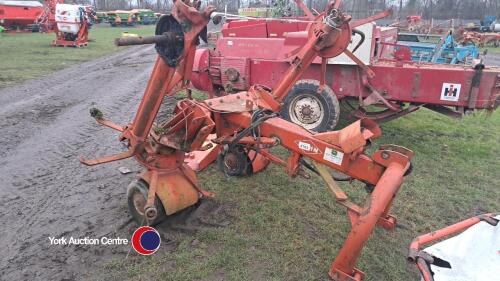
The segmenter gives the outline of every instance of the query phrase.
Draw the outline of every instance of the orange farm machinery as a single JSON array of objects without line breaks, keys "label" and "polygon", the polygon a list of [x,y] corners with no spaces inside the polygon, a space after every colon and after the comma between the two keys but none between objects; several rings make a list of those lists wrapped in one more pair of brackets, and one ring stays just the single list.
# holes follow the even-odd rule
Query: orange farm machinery
[{"label": "orange farm machinery", "polygon": [[[132,122],[126,125],[118,125],[104,118],[104,114],[96,108],[91,109],[91,114],[99,124],[109,127],[120,132],[120,139],[129,149],[121,153],[92,160],[81,158],[83,164],[91,166],[133,157],[145,168],[138,179],[129,186],[127,195],[130,212],[138,223],[156,224],[165,217],[193,205],[204,197],[213,197],[212,193],[201,188],[195,172],[186,163],[188,153],[207,150],[211,146],[206,142],[210,135],[214,135],[212,142],[222,146],[219,156],[220,167],[226,175],[243,176],[261,171],[271,162],[283,167],[287,174],[293,177],[300,176],[308,178],[314,173],[323,179],[334,200],[347,209],[352,228],[329,270],[329,276],[335,280],[363,280],[364,273],[355,267],[364,245],[376,226],[393,230],[397,219],[389,213],[393,200],[411,166],[410,161],[414,153],[403,147],[392,145],[381,146],[371,156],[364,152],[371,140],[381,136],[381,130],[376,123],[368,119],[359,120],[339,131],[316,133],[278,117],[283,99],[316,59],[323,61],[346,53],[351,57],[355,57],[347,48],[351,39],[352,30],[363,24],[364,20],[354,21],[340,9],[340,1],[330,2],[325,11],[312,19],[301,47],[294,49],[288,66],[273,89],[253,84],[246,90],[225,96],[215,97],[202,101],[185,99],[178,102],[170,119],[164,122],[155,122],[164,97],[187,89],[192,76],[197,44],[209,20],[217,16],[213,7],[207,7],[201,12],[196,9],[200,4],[176,0],[171,15],[161,17],[157,25],[155,36],[122,38],[117,40],[118,45],[156,44],[158,56],[139,108]],[[331,168],[367,185],[369,205],[361,206],[353,203],[346,194],[336,183],[330,173]],[[281,145],[291,153],[285,160],[273,154],[269,148]]]},{"label": "orange farm machinery", "polygon": [[34,24],[36,20],[43,12],[43,6],[40,2],[34,1],[22,1],[0,0],[0,25],[4,27],[7,32],[20,32],[25,31],[34,32],[38,31],[38,27]]},{"label": "orange farm machinery", "polygon": [[88,45],[88,36],[89,30],[92,25],[96,15],[96,13],[92,6],[87,6],[71,4],[64,4],[64,0],[46,0],[45,4],[45,8],[42,14],[38,17],[37,22],[43,32],[53,32],[56,34],[56,38],[52,43],[53,46],[63,46],[80,47]]},{"label": "orange farm machinery", "polygon": [[80,5],[62,4],[56,4],[55,22],[56,24],[54,28],[57,38],[51,43],[55,46],[63,46],[80,47],[88,45],[88,36],[90,25],[91,17],[93,10],[89,13],[86,7]]}]

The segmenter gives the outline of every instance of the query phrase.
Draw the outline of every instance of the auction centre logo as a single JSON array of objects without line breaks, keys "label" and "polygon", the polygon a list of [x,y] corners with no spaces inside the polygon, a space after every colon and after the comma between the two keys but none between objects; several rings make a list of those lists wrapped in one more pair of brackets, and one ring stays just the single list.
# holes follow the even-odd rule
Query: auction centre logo
[{"label": "auction centre logo", "polygon": [[156,252],[159,248],[161,243],[161,239],[159,233],[154,228],[147,226],[142,226],[135,230],[132,236],[132,246],[134,250],[138,253],[142,255],[150,255]]},{"label": "auction centre logo", "polygon": [[148,226],[141,226],[135,230],[129,244],[129,239],[117,237],[116,238],[104,237],[97,238],[87,237],[58,237],[60,238],[52,237],[48,237],[49,239],[50,245],[66,246],[75,245],[101,246],[122,245],[127,245],[131,244],[132,248],[138,253],[142,255],[150,255],[155,253],[160,248],[161,239],[157,230]]}]

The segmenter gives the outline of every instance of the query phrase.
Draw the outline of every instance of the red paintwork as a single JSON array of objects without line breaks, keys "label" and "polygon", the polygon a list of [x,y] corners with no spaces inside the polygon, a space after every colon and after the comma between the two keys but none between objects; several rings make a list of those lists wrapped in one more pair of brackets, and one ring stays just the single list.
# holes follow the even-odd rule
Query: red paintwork
[{"label": "red paintwork", "polygon": [[[91,166],[134,157],[146,170],[139,176],[149,184],[147,199],[144,209],[145,219],[150,222],[157,217],[156,196],[162,201],[167,216],[196,203],[199,198],[212,195],[200,189],[195,173],[184,162],[187,153],[207,148],[205,144],[211,133],[216,133],[213,142],[222,146],[245,145],[245,149],[254,153],[265,152],[254,159],[250,153],[253,168],[262,169],[271,161],[283,166],[288,175],[310,177],[301,166],[301,157],[311,159],[337,202],[347,208],[351,224],[351,230],[330,269],[329,274],[332,279],[338,281],[361,281],[363,273],[354,267],[364,245],[377,225],[387,228],[394,228],[396,221],[389,213],[394,198],[403,181],[404,175],[409,168],[414,153],[406,148],[395,146],[381,146],[371,157],[364,152],[373,139],[380,137],[381,131],[377,124],[370,120],[359,120],[341,130],[316,134],[270,113],[279,110],[280,100],[298,80],[310,65],[316,56],[334,54],[347,47],[352,32],[348,22],[351,17],[331,8],[339,5],[340,1],[330,2],[326,12],[335,24],[328,24],[322,21],[313,26],[309,35],[309,39],[295,55],[294,63],[287,70],[273,92],[253,84],[248,91],[200,101],[185,99],[178,102],[169,121],[153,126],[165,96],[170,96],[187,87],[193,71],[193,63],[205,61],[202,57],[195,58],[197,36],[207,23],[214,9],[208,6],[203,14],[181,1],[175,1],[172,17],[181,25],[192,27],[184,35],[184,51],[177,64],[169,65],[158,57],[138,110],[133,121],[124,127],[101,118],[98,109],[92,110],[97,122],[121,132],[120,141],[127,141],[129,148],[127,152],[92,160],[80,159],[83,164]],[[351,177],[374,186],[365,206],[360,206],[349,200],[345,192],[336,185],[330,173],[329,168],[340,171]],[[269,146],[281,145],[290,152],[287,160],[281,159],[267,150]],[[259,137],[249,136],[247,128],[259,128]],[[263,113],[262,117],[255,119],[257,111]]]},{"label": "red paintwork", "polygon": [[[284,32],[290,32],[301,31],[306,30],[308,23],[300,22],[288,22],[268,21],[261,19],[255,19],[257,20],[245,21],[232,21],[225,23],[221,32],[224,37],[240,37],[263,38],[276,38],[283,37]],[[304,20],[304,21],[309,19],[303,17],[299,18],[293,18],[295,19]]]},{"label": "red paintwork", "polygon": [[[376,76],[367,80],[388,100],[395,102],[407,102],[417,105],[426,104],[479,109],[496,109],[500,93],[500,68],[486,67],[483,72],[476,100],[469,103],[472,81],[475,71],[471,66],[416,63],[405,60],[404,52],[399,52],[398,59],[394,59],[394,47],[397,36],[397,29],[383,31],[377,26],[374,38],[383,43],[379,44],[373,39],[372,50],[377,50],[378,54],[372,54],[370,66]],[[231,84],[232,90],[247,90],[249,85],[258,84],[273,88],[289,66],[289,54],[306,43],[307,37],[304,24],[278,22],[250,21],[233,22],[224,25],[222,32],[224,37],[218,39],[215,50],[201,49],[197,51],[198,64],[195,65],[192,82],[197,89],[211,91],[218,86],[223,92],[228,83],[225,72],[229,67],[239,69],[244,65],[250,69],[240,73],[240,81]],[[371,92],[363,84],[363,73],[357,65],[334,65],[327,65],[326,84],[331,87],[340,99],[347,97],[357,98],[361,95],[366,98]],[[462,84],[459,101],[450,101],[440,100],[443,83]],[[320,80],[320,58],[316,59],[302,78]],[[270,37],[269,33],[260,30],[274,30],[278,26],[283,30],[289,30],[286,34],[281,33],[275,38]]]},{"label": "red paintwork", "polygon": [[88,35],[89,31],[88,24],[87,20],[85,19],[77,35],[76,39],[72,41],[70,40],[66,40],[64,36],[64,33],[57,31],[57,25],[56,28],[56,38],[52,43],[53,46],[72,47],[80,47],[87,46],[88,44]]},{"label": "red paintwork", "polygon": [[19,6],[7,5],[0,5],[0,25],[4,26],[7,30],[18,26],[22,29],[25,29],[29,24],[33,24],[38,17],[43,11],[43,7],[41,6],[39,7],[23,6],[20,0]]}]

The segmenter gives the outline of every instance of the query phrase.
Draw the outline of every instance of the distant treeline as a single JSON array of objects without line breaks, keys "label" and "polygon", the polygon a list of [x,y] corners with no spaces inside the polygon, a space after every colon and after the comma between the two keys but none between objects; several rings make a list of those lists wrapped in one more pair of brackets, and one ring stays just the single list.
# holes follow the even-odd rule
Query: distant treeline
[{"label": "distant treeline", "polygon": [[[492,15],[500,17],[500,0],[343,0],[343,9],[352,15],[357,18],[363,17],[385,9],[392,8],[394,11],[394,17],[404,17],[408,15],[420,15],[427,19],[433,18],[438,19],[479,19],[486,15]],[[209,5],[216,6],[219,11],[224,11],[227,7],[227,11],[233,13],[237,12],[238,8],[249,7],[266,7],[289,11],[296,14],[302,14],[297,7],[294,0],[202,0],[202,6]],[[168,11],[172,6],[172,0],[80,0],[76,2],[92,4],[99,10],[109,10],[139,8],[147,8],[162,12]],[[319,11],[323,10],[328,0],[303,0],[306,5],[312,9]]]}]

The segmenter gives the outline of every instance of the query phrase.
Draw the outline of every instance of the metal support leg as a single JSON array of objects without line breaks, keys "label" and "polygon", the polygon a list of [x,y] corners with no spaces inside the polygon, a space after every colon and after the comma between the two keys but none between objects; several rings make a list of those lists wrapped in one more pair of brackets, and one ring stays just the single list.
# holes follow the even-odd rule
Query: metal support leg
[{"label": "metal support leg", "polygon": [[363,273],[354,267],[365,243],[373,231],[382,215],[385,213],[394,196],[397,192],[402,182],[404,173],[407,168],[398,163],[390,163],[386,170],[380,179],[371,195],[370,205],[361,213],[352,228],[341,249],[332,264],[329,274],[332,279],[338,281],[358,281],[363,279]]}]

